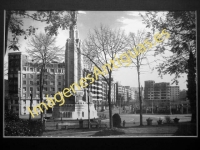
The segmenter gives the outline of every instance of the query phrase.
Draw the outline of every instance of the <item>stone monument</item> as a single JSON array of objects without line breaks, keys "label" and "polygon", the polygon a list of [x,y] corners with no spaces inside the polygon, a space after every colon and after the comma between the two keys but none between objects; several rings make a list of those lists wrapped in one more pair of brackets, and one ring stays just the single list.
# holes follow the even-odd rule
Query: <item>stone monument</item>
[{"label": "stone monument", "polygon": [[[67,39],[65,53],[65,87],[68,88],[74,83],[79,83],[79,81],[82,77],[83,76],[82,71],[83,73],[82,63],[83,59],[81,54],[82,52],[81,46],[81,42],[78,35],[77,24],[77,12],[75,11],[71,11],[70,14],[71,17],[69,31],[69,38]],[[80,90],[75,86],[74,87],[76,93],[71,96],[67,98],[65,96],[65,104],[61,106],[55,105],[53,109],[53,118],[58,119],[67,120],[88,119],[88,100],[84,101],[82,100],[84,93],[84,89]],[[91,95],[89,107],[90,113],[90,119],[98,118],[97,113],[91,100],[92,99]]]}]

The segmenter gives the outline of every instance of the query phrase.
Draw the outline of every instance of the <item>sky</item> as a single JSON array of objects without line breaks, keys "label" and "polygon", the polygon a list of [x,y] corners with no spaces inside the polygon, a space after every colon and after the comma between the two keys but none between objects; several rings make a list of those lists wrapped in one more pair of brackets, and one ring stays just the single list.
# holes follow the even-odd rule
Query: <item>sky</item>
[{"label": "sky", "polygon": [[[101,24],[109,26],[110,28],[117,29],[119,28],[125,31],[126,35],[132,32],[136,33],[138,30],[142,30],[149,31],[145,24],[142,23],[142,18],[139,14],[139,13],[143,14],[146,12],[142,11],[87,11],[79,11],[77,22],[77,28],[79,32],[79,37],[82,41],[87,38],[89,31],[92,31],[95,27],[99,27],[100,25]],[[122,67],[117,70],[114,71],[113,74],[114,81],[118,81],[121,84],[125,86],[138,87],[137,72],[135,67],[124,68]],[[168,82],[172,83],[171,79],[175,76],[165,75],[164,75],[162,79],[158,76],[158,72],[154,69],[152,72],[152,68],[156,66],[156,63],[152,63],[150,67],[148,65],[141,68],[141,77],[140,75],[141,84],[144,88],[144,81],[147,80],[153,80],[157,83],[158,82]],[[59,33],[57,37],[56,44],[57,46],[64,47],[67,39],[69,36],[68,30],[63,30],[59,29]],[[33,25],[38,28],[37,33],[41,32],[45,33],[44,29],[45,25],[44,23],[38,22],[28,19],[24,19],[24,27],[26,28],[31,25]],[[178,80],[179,82],[178,86],[180,86],[180,90],[187,89],[186,84],[187,84],[186,80],[187,78],[186,74],[182,74],[180,79]],[[20,50],[20,51],[24,52],[27,47],[27,43],[28,39],[26,40],[25,41],[22,37],[19,42]],[[149,55],[148,61],[151,62],[151,61],[159,59],[159,57],[150,57]],[[4,60],[7,61],[7,53]],[[175,87],[175,84],[171,85]]]}]

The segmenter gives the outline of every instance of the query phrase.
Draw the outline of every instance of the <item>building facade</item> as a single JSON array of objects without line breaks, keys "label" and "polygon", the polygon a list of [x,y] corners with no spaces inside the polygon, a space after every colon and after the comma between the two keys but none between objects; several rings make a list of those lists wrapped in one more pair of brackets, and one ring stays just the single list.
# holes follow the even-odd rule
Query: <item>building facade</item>
[{"label": "building facade", "polygon": [[[19,115],[29,114],[27,107],[30,107],[30,101],[31,99],[30,94],[32,94],[33,106],[39,104],[40,102],[40,71],[41,73],[40,67],[41,65],[29,60],[28,59],[27,55],[25,55],[20,52],[14,52],[8,54],[8,58],[9,62],[8,67],[8,71],[9,91],[10,99],[8,100],[10,105],[9,108],[15,112],[21,114]],[[65,63],[60,63],[52,62],[52,63],[45,66],[44,79],[43,93],[42,97],[44,102],[48,94],[48,97],[54,97],[54,94],[63,90],[64,86],[64,82],[65,78],[64,74],[65,70]],[[12,64],[13,60],[15,63],[16,61],[20,63],[20,64],[16,63]],[[52,111],[50,108],[48,111]]]},{"label": "building facade", "polygon": [[172,102],[180,100],[179,99],[179,86],[170,86],[170,99]]},{"label": "building facade", "polygon": [[179,99],[179,86],[170,86],[170,83],[166,82],[155,83],[155,81],[151,80],[147,80],[149,81],[145,81],[144,94],[144,100],[146,105],[154,105],[158,106],[163,105],[161,106],[169,105],[170,102],[174,101]]}]

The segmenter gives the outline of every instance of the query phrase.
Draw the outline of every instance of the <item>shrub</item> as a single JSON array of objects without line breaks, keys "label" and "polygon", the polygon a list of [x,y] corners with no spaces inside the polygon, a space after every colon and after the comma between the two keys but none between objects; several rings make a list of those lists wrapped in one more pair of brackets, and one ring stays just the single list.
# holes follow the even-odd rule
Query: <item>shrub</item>
[{"label": "shrub", "polygon": [[119,114],[114,114],[113,117],[113,127],[121,127],[121,119]]},{"label": "shrub", "polygon": [[10,111],[7,111],[5,114],[5,136],[38,136],[42,135],[43,132],[42,127],[43,127],[41,121],[39,120],[24,120],[19,118],[18,115],[15,114]]},{"label": "shrub", "polygon": [[165,116],[165,122],[167,123],[171,123],[171,119],[170,116]]}]

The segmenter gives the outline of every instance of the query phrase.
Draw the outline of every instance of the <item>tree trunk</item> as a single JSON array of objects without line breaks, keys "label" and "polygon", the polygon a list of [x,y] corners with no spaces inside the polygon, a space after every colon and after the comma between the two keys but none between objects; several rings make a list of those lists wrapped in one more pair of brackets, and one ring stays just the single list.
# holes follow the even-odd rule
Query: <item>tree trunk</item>
[{"label": "tree trunk", "polygon": [[[41,68],[40,81],[40,103],[42,103],[43,99],[43,87],[44,81],[43,83],[44,80],[44,76],[43,78],[44,72],[45,68],[44,70],[45,66],[45,64],[43,63]],[[41,121],[43,124],[43,114],[41,111]],[[43,109],[43,104],[42,106],[42,111]]]},{"label": "tree trunk", "polygon": [[138,85],[139,93],[139,97],[140,111],[140,126],[144,125],[143,124],[142,115],[142,101],[141,97],[140,84],[140,75],[139,66],[137,66],[138,78]]},{"label": "tree trunk", "polygon": [[109,72],[109,84],[108,97],[109,113],[110,123],[110,127],[112,130],[113,125],[112,118],[112,114],[111,101],[111,72]]}]

